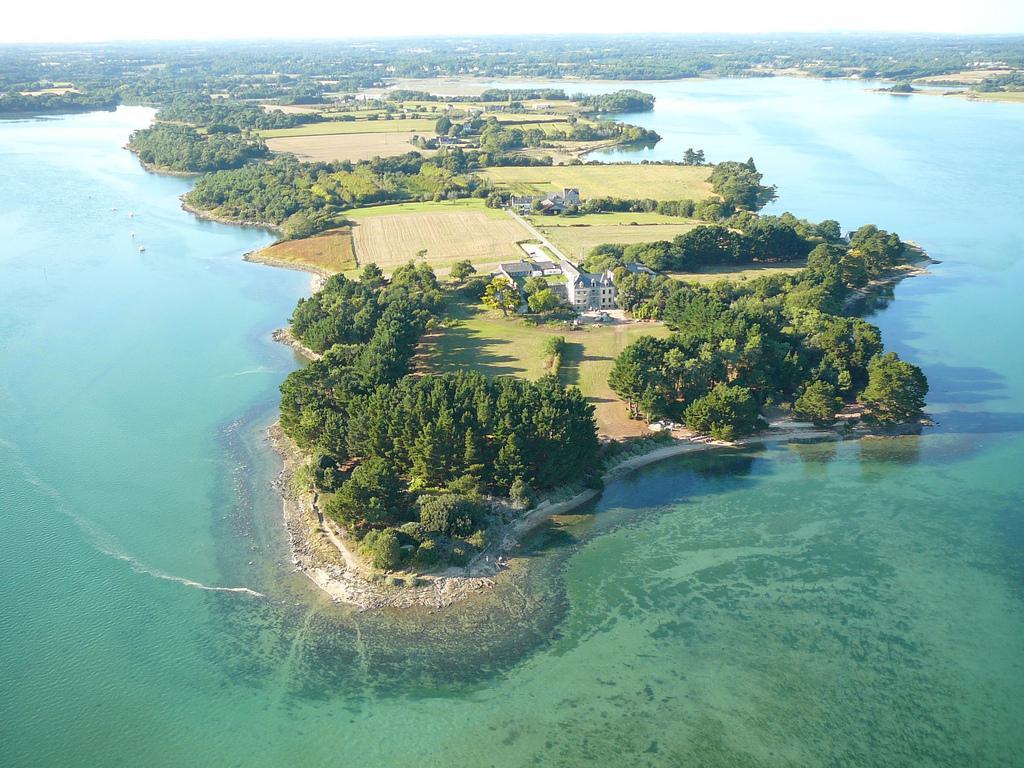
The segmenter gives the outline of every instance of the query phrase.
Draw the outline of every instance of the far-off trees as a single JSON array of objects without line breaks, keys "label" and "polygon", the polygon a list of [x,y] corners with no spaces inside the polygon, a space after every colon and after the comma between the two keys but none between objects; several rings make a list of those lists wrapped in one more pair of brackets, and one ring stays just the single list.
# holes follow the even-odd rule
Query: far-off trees
[{"label": "far-off trees", "polygon": [[701,166],[705,164],[705,154],[703,150],[694,150],[692,147],[685,150],[683,158],[683,164],[690,166]]}]

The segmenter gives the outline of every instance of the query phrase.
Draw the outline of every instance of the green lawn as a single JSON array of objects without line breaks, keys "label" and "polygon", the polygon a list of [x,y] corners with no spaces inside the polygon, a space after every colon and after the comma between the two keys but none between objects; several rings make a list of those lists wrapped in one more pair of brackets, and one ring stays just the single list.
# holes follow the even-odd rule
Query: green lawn
[{"label": "green lawn", "polygon": [[806,263],[801,261],[784,264],[761,264],[730,266],[709,266],[697,272],[671,272],[665,273],[674,279],[689,282],[706,284],[725,280],[731,282],[741,282],[759,277],[771,275],[783,275],[794,274],[804,268]]},{"label": "green lawn", "polygon": [[537,167],[498,167],[485,169],[481,174],[487,176],[500,188],[523,194],[540,194],[560,190],[565,187],[577,187],[584,199],[589,197],[652,198],[657,200],[702,199],[713,194],[706,180],[711,173],[711,168],[671,165],[645,165],[624,163],[619,164]]},{"label": "green lawn", "polygon": [[971,91],[970,98],[979,100],[1005,102],[1024,103],[1024,91],[1007,91],[989,92]]},{"label": "green lawn", "polygon": [[538,226],[539,230],[570,259],[582,260],[598,245],[609,243],[624,245],[672,239],[689,231],[703,222],[684,219],[674,219],[672,223],[633,226],[622,224],[579,226]]},{"label": "green lawn", "polygon": [[406,119],[384,120],[375,120],[336,121],[306,124],[293,128],[275,129],[260,131],[262,138],[276,138],[300,136],[395,132],[433,132],[435,121],[428,119]]},{"label": "green lawn", "polygon": [[505,318],[480,306],[461,303],[450,308],[451,324],[425,340],[422,362],[432,370],[445,371],[472,368],[490,376],[513,375],[533,380],[543,375],[545,359],[542,350],[544,340],[551,336],[565,336],[567,346],[562,358],[561,379],[567,385],[577,386],[594,405],[600,433],[614,437],[646,433],[644,424],[627,419],[625,406],[608,387],[607,379],[616,357],[629,343],[643,335],[668,336],[669,330],[659,323],[634,323],[622,325],[591,326],[575,331],[563,327],[533,326],[518,318]]}]

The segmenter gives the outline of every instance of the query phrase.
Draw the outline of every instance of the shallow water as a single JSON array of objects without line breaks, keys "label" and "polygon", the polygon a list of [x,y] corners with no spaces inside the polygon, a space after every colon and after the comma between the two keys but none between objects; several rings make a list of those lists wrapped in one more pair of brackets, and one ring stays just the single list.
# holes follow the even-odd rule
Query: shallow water
[{"label": "shallow water", "polygon": [[[309,285],[305,276],[240,262],[239,255],[270,240],[265,233],[196,221],[176,206],[189,182],[145,174],[120,145],[150,114],[140,110],[0,125],[0,564],[0,760],[6,765],[621,765],[1016,765],[1023,752],[1024,500],[1024,359],[1014,333],[1023,325],[1020,212],[1024,111],[1018,106],[868,94],[861,84],[779,80],[644,85],[659,96],[657,112],[635,118],[666,136],[651,157],[678,157],[687,146],[703,147],[712,159],[753,156],[782,195],[776,207],[814,218],[837,217],[847,229],[871,220],[922,243],[943,264],[895,289],[895,300],[875,315],[890,347],[925,366],[938,426],[921,437],[790,447],[670,460],[612,484],[589,512],[537,535],[530,571],[505,582],[499,600],[438,615],[358,614],[331,606],[291,572],[270,480],[278,465],[261,437],[276,405],[276,386],[296,360],[268,338]],[[198,587],[246,587],[264,596]]]}]

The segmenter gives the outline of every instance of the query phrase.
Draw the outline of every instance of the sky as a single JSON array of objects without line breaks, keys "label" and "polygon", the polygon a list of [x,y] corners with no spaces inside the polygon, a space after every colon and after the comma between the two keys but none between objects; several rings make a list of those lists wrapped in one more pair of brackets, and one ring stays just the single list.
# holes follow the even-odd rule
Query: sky
[{"label": "sky", "polygon": [[678,0],[646,0],[633,6],[620,0],[565,0],[558,2],[489,2],[485,0],[389,0],[385,2],[325,0],[231,3],[215,0],[175,0],[165,3],[140,3],[136,0],[47,0],[44,14],[33,3],[13,2],[4,10],[0,31],[0,43],[194,39],[331,38],[449,35],[629,33],[749,33],[850,31],[884,31],[934,33],[1024,33],[1024,0],[973,0],[969,3],[940,3],[935,0],[857,0],[851,4],[825,0],[734,0],[688,3]]}]

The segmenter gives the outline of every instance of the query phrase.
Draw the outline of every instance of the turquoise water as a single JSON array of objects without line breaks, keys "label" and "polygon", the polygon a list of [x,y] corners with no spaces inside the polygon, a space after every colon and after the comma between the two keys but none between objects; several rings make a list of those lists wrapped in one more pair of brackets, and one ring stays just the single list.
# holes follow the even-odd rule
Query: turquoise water
[{"label": "turquoise water", "polygon": [[939,425],[920,437],[747,451],[664,462],[611,485],[592,509],[531,541],[533,569],[504,582],[497,599],[437,615],[356,613],[326,603],[291,569],[270,481],[277,467],[261,436],[274,413],[277,384],[296,361],[268,338],[308,287],[307,277],[240,262],[239,255],[270,240],[264,232],[197,222],[176,205],[188,181],[146,175],[120,147],[130,130],[149,120],[142,110],[0,125],[0,325],[0,763],[7,765],[393,765],[1012,766],[1024,755],[1024,510],[1024,356],[1018,342],[1024,274],[1020,220],[1024,109],[1015,106],[925,98],[898,99],[865,93],[862,84],[780,80],[644,85],[659,96],[657,112],[636,119],[667,136],[652,157],[678,157],[687,146],[703,147],[711,158],[753,156],[783,196],[776,207],[814,218],[837,217],[848,229],[870,220],[922,243],[941,263],[929,277],[905,281],[874,315],[890,346],[924,366],[933,386],[929,406]]}]

